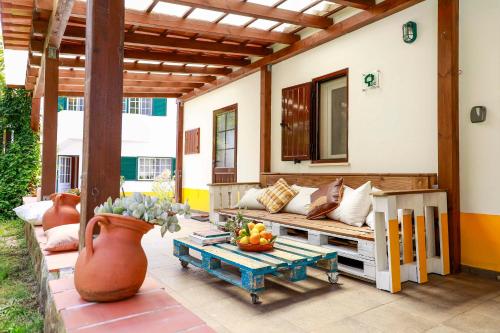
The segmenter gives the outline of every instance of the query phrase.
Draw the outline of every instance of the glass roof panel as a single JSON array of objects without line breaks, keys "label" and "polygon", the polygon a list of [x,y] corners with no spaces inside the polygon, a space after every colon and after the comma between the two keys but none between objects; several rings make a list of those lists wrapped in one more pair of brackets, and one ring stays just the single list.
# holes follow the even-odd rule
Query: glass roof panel
[{"label": "glass roof panel", "polygon": [[174,4],[170,3],[160,2],[158,3],[157,3],[152,12],[154,13],[158,13],[176,16],[181,17],[192,7],[181,5]]},{"label": "glass roof panel", "polygon": [[341,6],[339,4],[333,3],[329,1],[323,1],[305,11],[304,13],[315,15],[323,15]]},{"label": "glass roof panel", "polygon": [[252,17],[245,16],[233,14],[229,14],[223,18],[219,23],[227,24],[237,26],[242,26],[249,22],[252,18]]},{"label": "glass roof panel", "polygon": [[255,3],[257,4],[269,6],[273,6],[281,0],[247,0],[247,2]]},{"label": "glass roof panel", "polygon": [[298,28],[299,28],[299,26],[287,23],[282,23],[284,24],[281,24],[272,30],[273,31],[287,33],[292,31]]},{"label": "glass roof panel", "polygon": [[222,12],[197,8],[188,16],[188,18],[193,19],[203,20],[206,21],[213,22],[220,18],[220,17],[225,14]]},{"label": "glass roof panel", "polygon": [[303,10],[306,7],[310,5],[315,1],[313,0],[287,0],[282,4],[278,6],[278,8],[290,10],[299,12]]},{"label": "glass roof panel", "polygon": [[279,23],[275,21],[262,19],[257,19],[256,21],[252,22],[249,26],[249,27],[263,30],[268,30],[272,27]]},{"label": "glass roof panel", "polygon": [[151,5],[152,1],[150,0],[125,0],[125,8],[128,9],[136,10],[140,11],[144,11]]}]

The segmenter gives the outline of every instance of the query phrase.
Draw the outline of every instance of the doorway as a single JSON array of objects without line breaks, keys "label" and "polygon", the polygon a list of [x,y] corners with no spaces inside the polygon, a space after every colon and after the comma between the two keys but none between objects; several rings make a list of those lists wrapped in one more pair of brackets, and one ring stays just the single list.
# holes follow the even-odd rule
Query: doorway
[{"label": "doorway", "polygon": [[57,192],[65,192],[71,189],[78,187],[79,175],[79,156],[77,155],[72,156],[64,155],[59,155],[58,159],[58,163],[57,188]]},{"label": "doorway", "polygon": [[212,183],[229,183],[237,181],[237,104],[235,104],[230,106],[214,111],[213,116],[213,134]]}]

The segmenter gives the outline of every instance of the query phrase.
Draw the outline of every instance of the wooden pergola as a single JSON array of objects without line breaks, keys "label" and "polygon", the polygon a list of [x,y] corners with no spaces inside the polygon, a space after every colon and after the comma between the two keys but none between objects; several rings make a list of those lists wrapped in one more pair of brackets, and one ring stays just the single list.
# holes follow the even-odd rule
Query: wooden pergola
[{"label": "wooden pergola", "polygon": [[[177,174],[177,197],[181,201],[182,177],[183,105],[186,101],[255,72],[261,72],[261,151],[260,172],[270,172],[271,65],[277,63],[419,3],[424,0],[386,0],[378,3],[374,0],[311,0],[302,8],[291,8],[287,0],[252,1],[242,0],[143,0],[144,9],[125,9],[124,0],[0,0],[4,47],[29,51],[29,59],[26,71],[25,88],[33,91],[33,112],[34,128],[38,128],[40,97],[44,97],[42,195],[54,193],[56,180],[57,96],[85,96],[82,204],[82,226],[92,216],[94,207],[109,196],[117,197],[119,193],[122,100],[123,96],[146,97],[169,97],[178,99]],[[458,143],[458,0],[439,0],[438,115],[439,186],[449,190],[451,241],[455,270],[460,264]],[[341,10],[356,10],[354,14],[338,23],[331,16]]]}]

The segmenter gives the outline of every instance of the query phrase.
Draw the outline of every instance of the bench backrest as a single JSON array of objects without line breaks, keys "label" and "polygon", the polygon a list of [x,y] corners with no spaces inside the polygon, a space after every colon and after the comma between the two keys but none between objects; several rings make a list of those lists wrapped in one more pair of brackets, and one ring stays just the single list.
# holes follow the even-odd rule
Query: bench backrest
[{"label": "bench backrest", "polygon": [[315,187],[331,182],[340,177],[344,177],[344,184],[352,188],[356,188],[368,181],[372,181],[372,185],[382,190],[405,190],[428,189],[437,184],[437,174],[378,174],[374,173],[358,174],[354,174],[310,173],[262,173],[260,179],[261,187],[266,187],[275,183],[278,179],[283,178],[289,185],[296,184],[300,186]]}]

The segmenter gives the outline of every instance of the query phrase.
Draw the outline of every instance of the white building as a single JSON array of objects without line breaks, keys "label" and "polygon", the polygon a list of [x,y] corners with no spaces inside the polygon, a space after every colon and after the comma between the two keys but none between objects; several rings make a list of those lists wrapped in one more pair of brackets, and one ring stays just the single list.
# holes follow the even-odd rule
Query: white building
[{"label": "white building", "polygon": [[[151,192],[152,180],[165,170],[169,170],[173,173],[175,169],[176,139],[176,124],[177,106],[174,99],[158,98],[124,98],[122,126],[121,169],[121,175],[125,177],[124,190],[128,192]],[[81,181],[82,160],[81,158],[83,145],[82,141],[83,131],[83,97],[59,97],[57,154],[58,158],[57,181],[57,191],[64,191],[71,188],[80,187]]]}]

